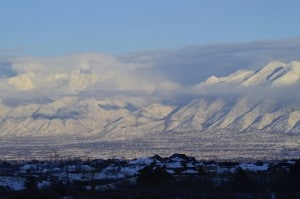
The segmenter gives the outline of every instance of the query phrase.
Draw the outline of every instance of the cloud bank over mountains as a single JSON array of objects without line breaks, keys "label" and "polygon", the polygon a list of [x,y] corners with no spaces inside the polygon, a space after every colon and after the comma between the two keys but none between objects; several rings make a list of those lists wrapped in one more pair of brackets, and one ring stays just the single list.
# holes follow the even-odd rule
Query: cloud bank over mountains
[{"label": "cloud bank over mountains", "polygon": [[[249,43],[233,44],[222,44],[195,46],[187,47],[175,50],[161,50],[132,53],[120,56],[115,56],[98,53],[85,53],[51,57],[2,57],[0,61],[0,82],[1,98],[28,97],[47,97],[71,95],[80,95],[84,96],[93,95],[97,95],[100,97],[104,95],[114,95],[118,94],[152,96],[164,96],[176,94],[196,94],[207,93],[207,90],[199,89],[199,84],[213,75],[217,78],[228,75],[238,70],[254,71],[271,61],[277,61],[288,62],[300,59],[300,39],[289,39],[291,40],[273,41],[266,41]],[[215,92],[229,90],[215,86],[208,89],[213,88]],[[238,88],[234,91],[238,92]]]},{"label": "cloud bank over mountains", "polygon": [[115,56],[97,53],[88,53],[76,54],[53,57],[19,57],[9,58],[1,60],[0,97],[0,131],[2,136],[29,135],[37,136],[60,135],[91,135],[109,138],[123,139],[150,136],[157,133],[162,135],[166,132],[217,132],[221,131],[232,132],[277,132],[300,133],[300,105],[299,101],[300,69],[300,61],[296,61],[300,52],[294,42],[290,41],[283,44],[268,42],[228,45],[195,46],[176,50],[164,50],[148,52],[142,52],[120,56]]},{"label": "cloud bank over mountains", "polygon": [[12,58],[6,60],[1,63],[1,73],[2,77],[0,81],[1,89],[6,89],[13,93],[15,90],[18,94],[28,92],[33,94],[52,95],[66,95],[77,94],[81,92],[108,92],[112,93],[125,92],[139,92],[149,94],[158,90],[171,90],[178,87],[177,83],[171,82],[157,74],[139,72],[151,67],[149,63],[127,62],[122,62],[119,58],[103,54],[90,53],[86,54],[67,55],[59,57],[43,58],[28,57]]}]

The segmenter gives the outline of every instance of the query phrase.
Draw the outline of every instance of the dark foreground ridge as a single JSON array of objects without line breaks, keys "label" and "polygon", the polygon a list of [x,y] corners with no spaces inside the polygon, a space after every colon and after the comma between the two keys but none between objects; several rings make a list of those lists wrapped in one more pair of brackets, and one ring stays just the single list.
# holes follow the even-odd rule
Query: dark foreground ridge
[{"label": "dark foreground ridge", "polygon": [[299,184],[300,172],[300,159],[295,160],[244,162],[230,162],[200,161],[182,154],[175,154],[169,157],[163,158],[157,155],[149,158],[142,158],[130,160],[114,159],[100,160],[102,159],[88,160],[77,159],[21,162],[19,161],[6,162],[8,161],[0,161],[0,199],[13,198],[184,198],[279,198],[300,198]]}]

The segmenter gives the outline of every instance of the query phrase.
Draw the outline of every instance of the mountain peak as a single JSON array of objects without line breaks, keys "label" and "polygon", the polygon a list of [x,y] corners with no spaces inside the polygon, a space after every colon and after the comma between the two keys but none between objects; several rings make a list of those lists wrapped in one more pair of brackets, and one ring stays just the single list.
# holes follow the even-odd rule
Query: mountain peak
[{"label": "mountain peak", "polygon": [[212,76],[205,81],[199,84],[200,87],[210,86],[215,85],[229,85],[237,87],[263,86],[277,86],[275,87],[281,86],[292,85],[298,83],[300,79],[300,62],[295,61],[288,63],[279,62],[275,61],[271,62],[260,69],[256,71],[248,70],[239,70],[229,75],[224,77],[220,77]]},{"label": "mountain peak", "polygon": [[14,86],[19,90],[30,90],[34,88],[34,85],[30,77],[30,76],[34,76],[31,74],[28,75],[26,74],[22,75],[20,75],[9,78],[8,81],[9,84]]}]

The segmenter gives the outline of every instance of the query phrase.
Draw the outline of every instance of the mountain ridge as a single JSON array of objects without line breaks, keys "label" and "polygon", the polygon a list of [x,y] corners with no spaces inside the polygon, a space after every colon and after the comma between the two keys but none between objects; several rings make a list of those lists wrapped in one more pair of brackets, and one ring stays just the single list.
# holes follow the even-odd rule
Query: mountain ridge
[{"label": "mountain ridge", "polygon": [[[240,70],[225,77],[219,77],[211,76],[205,81],[197,85],[197,89],[213,90],[215,86],[225,86],[227,94],[222,93],[213,95],[207,94],[202,94],[183,105],[172,105],[157,101],[145,105],[142,99],[133,100],[128,98],[116,99],[109,97],[105,98],[83,97],[72,95],[59,98],[53,98],[52,101],[41,103],[30,102],[26,104],[21,103],[15,106],[8,105],[1,101],[0,122],[0,136],[24,135],[55,136],[72,134],[79,135],[90,135],[111,138],[124,138],[143,137],[152,133],[202,131],[215,131],[226,130],[238,132],[254,132],[258,131],[265,132],[300,133],[300,102],[296,100],[288,101],[279,98],[265,97],[257,98],[253,96],[236,93],[231,95],[232,89],[239,88],[265,88],[276,89],[280,87],[297,86],[300,80],[300,62],[289,62],[291,63],[273,62],[256,71],[246,70]],[[56,75],[52,77],[57,89],[69,87],[73,92],[81,92],[97,82],[97,78],[90,69],[72,71],[71,75]],[[35,86],[25,84],[25,90]],[[17,86],[23,85],[17,82],[14,78],[13,83]],[[27,76],[20,82],[28,82]],[[264,92],[259,94],[263,96]]]},{"label": "mountain ridge", "polygon": [[259,85],[260,86],[268,86],[268,85],[281,87],[280,86],[292,85],[300,82],[300,62],[294,61],[289,63],[277,62],[271,62],[257,71],[249,70],[239,70],[233,73],[228,76],[222,77],[210,76],[206,81],[202,82],[198,85],[199,87],[216,85],[217,84],[229,84],[233,86],[244,87],[255,86]]}]

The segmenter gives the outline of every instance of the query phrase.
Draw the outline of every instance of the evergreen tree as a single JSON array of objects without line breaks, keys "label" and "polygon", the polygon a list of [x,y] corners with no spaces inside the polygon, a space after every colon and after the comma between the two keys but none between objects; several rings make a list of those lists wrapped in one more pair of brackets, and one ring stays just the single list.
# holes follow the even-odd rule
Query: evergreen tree
[{"label": "evergreen tree", "polygon": [[140,170],[137,182],[140,185],[148,187],[155,187],[163,185],[166,185],[172,182],[173,180],[173,178],[164,168],[160,167],[154,167],[154,165],[148,165],[150,166],[146,166],[144,169]]},{"label": "evergreen tree", "polygon": [[37,183],[38,185],[36,178],[32,175],[31,175],[27,177],[24,183],[24,186],[26,190],[31,190],[29,191],[36,190],[37,190],[38,186],[37,188]]},{"label": "evergreen tree", "polygon": [[63,183],[63,181],[59,179],[53,178],[51,180],[50,189],[55,192],[61,195],[63,195],[67,193],[67,185]]}]

